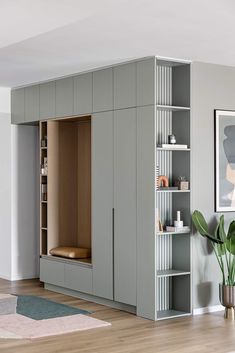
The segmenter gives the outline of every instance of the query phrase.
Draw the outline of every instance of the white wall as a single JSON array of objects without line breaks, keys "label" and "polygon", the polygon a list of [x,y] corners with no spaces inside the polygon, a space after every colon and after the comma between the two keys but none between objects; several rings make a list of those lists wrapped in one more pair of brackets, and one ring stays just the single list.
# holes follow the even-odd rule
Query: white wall
[{"label": "white wall", "polygon": [[12,139],[12,227],[12,255],[11,280],[30,278],[34,278],[38,276],[39,248],[38,244],[39,236],[38,206],[39,202],[39,182],[37,181],[38,175],[38,151],[37,147],[38,133],[38,126],[23,126],[12,125],[11,131]]},{"label": "white wall", "polygon": [[38,264],[39,260],[38,241],[39,222],[38,217],[39,212],[37,208],[39,195],[38,184],[38,140],[38,127],[34,126],[21,126],[11,125],[10,104],[10,88],[0,88],[0,130],[1,134],[0,143],[0,278],[12,280],[27,278],[33,278],[38,276]]}]

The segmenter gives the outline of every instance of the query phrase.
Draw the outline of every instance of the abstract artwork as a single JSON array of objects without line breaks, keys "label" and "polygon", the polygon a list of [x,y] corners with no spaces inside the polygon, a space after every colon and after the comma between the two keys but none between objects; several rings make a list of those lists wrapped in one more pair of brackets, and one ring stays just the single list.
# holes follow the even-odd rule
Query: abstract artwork
[{"label": "abstract artwork", "polygon": [[235,111],[219,110],[215,110],[215,212],[224,212],[235,211]]}]

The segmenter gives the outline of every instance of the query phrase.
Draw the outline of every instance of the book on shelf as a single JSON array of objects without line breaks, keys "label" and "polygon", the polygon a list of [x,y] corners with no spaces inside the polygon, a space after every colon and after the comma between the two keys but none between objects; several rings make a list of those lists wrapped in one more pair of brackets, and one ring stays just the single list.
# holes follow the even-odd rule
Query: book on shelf
[{"label": "book on shelf", "polygon": [[166,226],[166,231],[169,232],[179,232],[177,233],[186,232],[190,232],[190,228],[189,226],[185,226],[178,228],[180,227],[170,226]]},{"label": "book on shelf", "polygon": [[159,144],[161,145],[156,146],[160,148],[171,149],[187,149],[188,147],[188,145],[182,144]]}]

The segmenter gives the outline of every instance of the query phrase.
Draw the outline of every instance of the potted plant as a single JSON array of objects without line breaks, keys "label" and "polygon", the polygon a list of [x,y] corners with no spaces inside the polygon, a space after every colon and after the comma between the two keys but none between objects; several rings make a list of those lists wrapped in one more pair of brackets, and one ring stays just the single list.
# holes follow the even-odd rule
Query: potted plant
[{"label": "potted plant", "polygon": [[230,318],[234,320],[235,294],[235,220],[230,223],[227,233],[225,232],[224,223],[224,216],[222,215],[219,220],[213,233],[211,234],[207,223],[202,213],[197,210],[195,210],[192,215],[193,224],[197,230],[202,236],[207,238],[211,243],[218,263],[221,270],[222,278],[222,282],[219,286],[219,295],[221,304],[225,307],[225,317]]}]

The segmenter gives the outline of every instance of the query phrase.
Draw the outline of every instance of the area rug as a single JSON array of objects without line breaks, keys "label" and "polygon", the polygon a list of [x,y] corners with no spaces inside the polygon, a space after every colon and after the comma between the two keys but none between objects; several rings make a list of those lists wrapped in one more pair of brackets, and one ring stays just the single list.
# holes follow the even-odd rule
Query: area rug
[{"label": "area rug", "polygon": [[69,333],[110,326],[110,323],[100,320],[81,314],[56,318],[41,320],[34,320],[28,317],[22,315],[16,314],[11,314],[9,315],[0,315],[0,338],[29,339],[34,339],[51,336]]},{"label": "area rug", "polygon": [[18,295],[17,306],[16,310],[18,314],[23,315],[29,318],[36,320],[40,320],[59,317],[75,315],[82,314],[86,315],[91,314],[91,312],[70,306],[58,303],[41,297],[30,295]]}]

